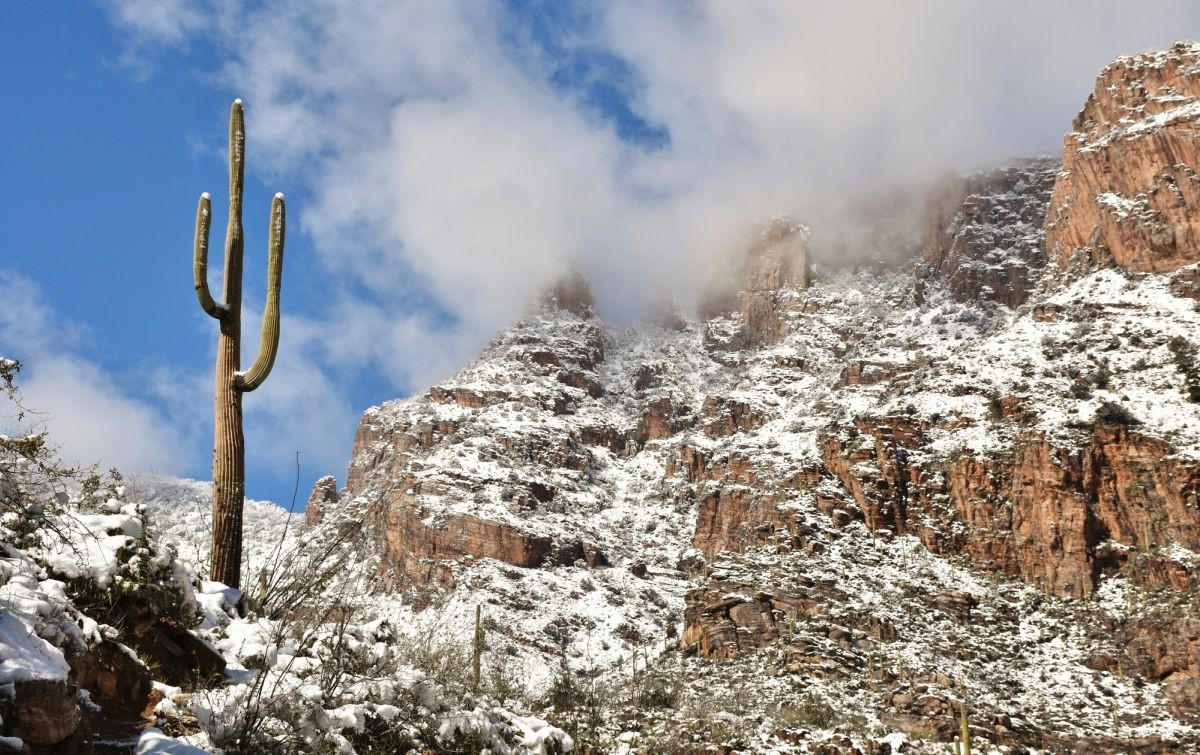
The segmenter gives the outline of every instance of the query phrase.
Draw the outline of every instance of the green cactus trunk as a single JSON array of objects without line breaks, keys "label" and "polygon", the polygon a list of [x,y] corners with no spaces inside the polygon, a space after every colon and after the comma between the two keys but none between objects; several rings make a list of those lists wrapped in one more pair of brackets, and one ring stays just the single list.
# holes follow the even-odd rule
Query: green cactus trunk
[{"label": "green cactus trunk", "polygon": [[259,352],[250,370],[240,372],[242,274],[243,250],[242,208],[245,135],[242,102],[238,100],[232,105],[229,139],[230,189],[229,217],[225,244],[224,303],[218,304],[210,294],[207,281],[207,255],[212,206],[208,194],[202,195],[198,206],[194,260],[194,280],[196,295],[203,310],[220,322],[215,376],[212,537],[210,578],[233,587],[240,585],[245,470],[242,395],[259,387],[270,373],[277,353],[279,333],[279,299],[285,226],[285,208],[283,194],[277,194],[273,200],[269,233],[268,288]]},{"label": "green cactus trunk", "polygon": [[960,705],[960,742],[959,751],[960,755],[971,755],[972,742],[969,725],[969,718],[965,696]]},{"label": "green cactus trunk", "polygon": [[480,689],[482,680],[481,675],[481,659],[485,644],[485,638],[481,615],[481,606],[477,604],[475,615],[475,628],[473,640],[472,661],[472,679],[474,688],[477,692]]}]

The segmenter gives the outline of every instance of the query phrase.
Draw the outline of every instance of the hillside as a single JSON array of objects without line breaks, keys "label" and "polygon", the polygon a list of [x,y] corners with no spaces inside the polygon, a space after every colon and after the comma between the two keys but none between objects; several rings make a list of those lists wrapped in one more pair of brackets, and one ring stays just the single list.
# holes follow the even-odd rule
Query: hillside
[{"label": "hillside", "polygon": [[[1200,250],[1181,232],[1170,263],[1109,256],[1103,240],[1067,228],[1096,221],[1079,206],[1161,196],[1162,176],[1122,168],[1176,158],[1151,151],[1194,126],[1186,106],[1195,96],[1195,47],[1177,46],[1171,52],[1117,60],[1066,141],[1065,165],[1082,166],[1097,149],[1117,185],[1083,167],[1090,185],[1049,157],[1019,162],[944,185],[930,198],[917,272],[839,270],[830,259],[806,287],[794,258],[807,255],[809,230],[775,223],[747,258],[742,290],[703,320],[675,314],[659,322],[616,331],[598,319],[584,283],[568,280],[460,374],[414,399],[385,404],[364,414],[341,499],[309,511],[340,511],[373,525],[385,581],[422,604],[443,593],[463,622],[477,601],[489,607],[516,656],[552,672],[560,651],[582,680],[602,668],[676,647],[700,657],[735,658],[764,689],[746,693],[759,702],[775,688],[784,707],[801,690],[868,730],[955,733],[958,700],[969,699],[980,734],[995,742],[1099,750],[1137,741],[1152,749],[1190,741],[1196,699],[1195,588],[1200,416],[1192,389],[1198,317],[1192,288]],[[1121,237],[1161,235],[1166,212],[1111,217]],[[1089,115],[1100,96],[1121,100],[1112,126]]]},{"label": "hillside", "polygon": [[[171,591],[177,642],[204,641],[176,657],[212,664],[218,685],[153,662],[134,713],[199,746],[237,751],[275,741],[286,751],[904,753],[943,752],[968,729],[974,752],[1194,752],[1200,744],[1200,269],[1194,139],[1200,120],[1200,46],[1179,44],[1167,51],[1120,58],[1104,70],[1058,157],[1027,158],[944,182],[930,191],[918,238],[867,238],[875,264],[852,265],[822,254],[822,230],[775,218],[737,259],[738,277],[690,311],[665,301],[658,316],[625,328],[605,323],[582,274],[568,275],[449,381],[364,412],[344,480],[319,480],[303,518],[249,501],[245,594],[204,580],[206,485],[163,478],[133,478],[98,504],[76,496],[66,508],[108,538],[88,559],[110,569],[76,570],[46,531],[33,540],[6,519],[0,683],[75,684],[70,662],[106,641],[150,653],[126,604],[82,601],[128,579],[139,596],[151,561],[153,583]],[[4,734],[20,736],[22,690],[5,688]],[[171,741],[143,736],[142,753]]]}]

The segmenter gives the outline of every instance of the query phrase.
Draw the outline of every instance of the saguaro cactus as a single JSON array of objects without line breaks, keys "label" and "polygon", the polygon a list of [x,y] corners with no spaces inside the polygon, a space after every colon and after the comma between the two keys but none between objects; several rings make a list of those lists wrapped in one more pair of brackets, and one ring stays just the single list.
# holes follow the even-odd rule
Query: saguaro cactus
[{"label": "saguaro cactus", "polygon": [[970,732],[968,711],[965,696],[965,694],[960,704],[960,735],[958,751],[960,755],[971,755],[972,749],[972,741]]},{"label": "saguaro cactus", "polygon": [[232,104],[229,134],[229,214],[225,243],[224,302],[217,303],[210,293],[207,280],[207,258],[211,211],[210,194],[202,193],[197,210],[194,256],[194,285],[200,307],[220,324],[215,376],[215,426],[214,430],[212,536],[210,578],[234,587],[239,586],[242,544],[242,519],[245,477],[242,394],[258,388],[269,375],[276,357],[279,337],[279,303],[285,228],[284,194],[276,194],[272,203],[269,234],[268,289],[258,356],[248,371],[240,371],[242,272],[243,250],[242,206],[245,136],[243,107],[240,99]]}]

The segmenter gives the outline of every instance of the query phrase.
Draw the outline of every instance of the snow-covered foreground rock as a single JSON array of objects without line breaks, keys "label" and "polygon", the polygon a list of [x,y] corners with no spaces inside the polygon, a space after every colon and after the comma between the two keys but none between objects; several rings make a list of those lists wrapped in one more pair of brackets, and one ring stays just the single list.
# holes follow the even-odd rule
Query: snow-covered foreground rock
[{"label": "snow-covered foreground rock", "polygon": [[[186,480],[144,476],[98,496],[71,496],[29,521],[7,516],[0,534],[7,553],[0,563],[0,710],[7,735],[0,745],[33,752],[89,751],[126,743],[145,753],[300,751],[335,752],[486,747],[497,753],[557,753],[571,750],[571,737],[535,716],[513,712],[479,690],[436,677],[412,664],[421,651],[435,659],[437,647],[419,647],[396,631],[380,611],[366,611],[379,597],[369,595],[344,543],[316,544],[291,516],[272,504],[252,503],[247,514],[263,537],[254,538],[249,557],[266,591],[254,598],[203,578],[203,563],[175,557],[175,551],[203,554],[206,514],[195,509],[206,485]],[[158,663],[154,640],[172,649],[176,664]],[[167,612],[177,621],[173,634],[159,626]],[[141,622],[145,610],[158,621]],[[210,662],[206,676],[199,661]]]}]

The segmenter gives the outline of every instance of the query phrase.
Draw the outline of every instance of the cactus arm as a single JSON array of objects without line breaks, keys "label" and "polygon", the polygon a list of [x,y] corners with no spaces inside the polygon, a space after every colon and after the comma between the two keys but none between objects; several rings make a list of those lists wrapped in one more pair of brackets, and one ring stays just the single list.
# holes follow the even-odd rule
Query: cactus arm
[{"label": "cactus arm", "polygon": [[215,319],[222,319],[225,309],[213,299],[207,282],[207,265],[209,234],[211,222],[211,202],[208,193],[201,194],[197,210],[194,250],[194,285],[197,298],[203,310]]},{"label": "cactus arm", "polygon": [[231,108],[229,139],[229,155],[230,197],[231,209],[235,209],[240,220],[244,182],[245,128],[244,123],[244,110],[242,100],[236,99]]},{"label": "cactus arm", "polygon": [[262,333],[257,357],[249,370],[239,374],[238,384],[243,392],[253,391],[263,383],[270,373],[277,355],[280,329],[279,307],[285,231],[285,206],[283,194],[276,194],[273,200],[269,235],[268,284],[267,298],[262,320]]}]

